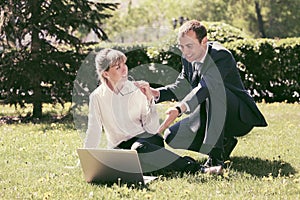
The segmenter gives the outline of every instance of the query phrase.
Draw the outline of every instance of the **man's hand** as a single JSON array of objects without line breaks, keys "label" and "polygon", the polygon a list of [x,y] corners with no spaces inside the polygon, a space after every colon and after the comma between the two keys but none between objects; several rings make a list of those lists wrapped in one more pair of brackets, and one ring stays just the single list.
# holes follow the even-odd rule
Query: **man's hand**
[{"label": "man's hand", "polygon": [[166,118],[162,124],[160,126],[158,132],[162,134],[164,130],[170,126],[178,116],[179,114],[178,110],[174,107],[170,107],[172,108],[169,108],[166,112],[167,117]]},{"label": "man's hand", "polygon": [[[187,108],[185,104],[181,103],[180,102],[177,106],[169,108],[166,112],[167,117],[166,118],[162,124],[161,124],[159,128],[158,133],[160,133],[162,134],[164,130],[168,128],[174,121],[178,116],[187,111]],[[179,109],[177,108],[175,107],[179,107]],[[181,112],[181,113],[178,112],[182,111]]]},{"label": "man's hand", "polygon": [[157,89],[155,89],[151,87],[150,86],[150,90],[155,99],[158,99],[160,95],[160,91]]}]

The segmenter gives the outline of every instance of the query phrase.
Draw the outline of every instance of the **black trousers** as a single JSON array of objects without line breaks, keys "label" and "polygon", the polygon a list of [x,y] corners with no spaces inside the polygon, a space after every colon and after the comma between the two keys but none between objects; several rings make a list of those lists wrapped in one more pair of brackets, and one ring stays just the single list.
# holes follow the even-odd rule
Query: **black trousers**
[{"label": "black trousers", "polygon": [[[253,125],[242,121],[240,114],[239,108],[239,104],[241,104],[244,102],[240,102],[239,98],[234,94],[231,91],[227,90],[226,92],[227,98],[227,114],[225,123],[224,134],[225,137],[238,137],[243,136],[247,134],[253,129]],[[248,105],[244,105],[242,106],[246,106]]]},{"label": "black trousers", "polygon": [[133,149],[137,151],[141,163],[142,169],[144,173],[157,171],[162,170],[168,170],[184,172],[187,168],[190,163],[190,160],[180,156],[168,150],[164,146],[164,141],[161,135],[157,134],[142,133],[130,139],[119,144],[117,147],[123,149]]},{"label": "black trousers", "polygon": [[[194,151],[199,152],[205,136],[206,124],[206,119],[207,121],[205,107],[201,105],[200,116],[200,127],[196,133],[193,133],[190,129],[189,119],[186,118],[176,123],[165,131],[164,135],[166,143],[173,147],[173,148],[186,149]],[[227,97],[227,114],[225,122],[225,126],[214,148],[220,149],[217,151],[223,152],[223,145],[224,138],[236,137],[243,136],[250,132],[252,130],[253,126],[242,121],[240,117],[238,105],[239,101],[238,97],[230,91],[226,93]]]}]

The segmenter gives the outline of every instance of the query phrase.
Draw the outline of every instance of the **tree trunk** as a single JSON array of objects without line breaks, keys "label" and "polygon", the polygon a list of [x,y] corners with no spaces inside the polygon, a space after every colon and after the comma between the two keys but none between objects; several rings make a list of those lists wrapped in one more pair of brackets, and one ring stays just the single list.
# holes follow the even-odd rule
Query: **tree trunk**
[{"label": "tree trunk", "polygon": [[32,117],[37,118],[41,118],[42,116],[42,102],[41,98],[42,94],[41,86],[37,85],[34,89],[33,102],[33,113]]},{"label": "tree trunk", "polygon": [[39,27],[39,26],[36,19],[38,19],[39,15],[39,8],[40,6],[35,0],[31,0],[30,2],[32,18],[31,21],[33,24],[32,28],[31,45],[31,55],[32,61],[31,59],[32,66],[27,66],[33,68],[32,73],[33,97],[32,101],[33,107],[33,116],[31,117],[37,118],[41,118],[42,116],[42,93],[40,73],[40,64],[41,42],[39,38],[39,31],[37,27]]},{"label": "tree trunk", "polygon": [[258,26],[259,30],[260,33],[262,38],[266,38],[266,36],[264,30],[264,25],[261,13],[259,2],[255,1],[255,8],[258,22]]}]

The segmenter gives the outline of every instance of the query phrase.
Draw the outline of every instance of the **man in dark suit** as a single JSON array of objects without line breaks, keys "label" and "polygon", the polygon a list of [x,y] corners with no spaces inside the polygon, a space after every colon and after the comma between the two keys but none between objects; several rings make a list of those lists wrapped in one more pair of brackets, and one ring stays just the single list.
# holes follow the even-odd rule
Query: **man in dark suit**
[{"label": "man in dark suit", "polygon": [[[206,28],[199,21],[191,20],[183,24],[179,30],[178,37],[179,47],[182,52],[182,70],[175,83],[157,89],[151,88],[154,96],[156,97],[157,103],[164,101],[174,100],[178,101],[177,106],[167,109],[167,117],[161,125],[159,132],[164,132],[165,141],[172,147],[191,150],[209,155],[208,159],[205,164],[207,167],[220,165],[224,167],[224,160],[227,159],[237,143],[236,137],[245,135],[251,131],[254,126],[267,126],[265,119],[257,107],[253,99],[245,89],[236,66],[236,61],[230,52],[218,43],[214,42],[208,42]],[[185,118],[169,127],[172,122],[183,113],[190,114]]]}]

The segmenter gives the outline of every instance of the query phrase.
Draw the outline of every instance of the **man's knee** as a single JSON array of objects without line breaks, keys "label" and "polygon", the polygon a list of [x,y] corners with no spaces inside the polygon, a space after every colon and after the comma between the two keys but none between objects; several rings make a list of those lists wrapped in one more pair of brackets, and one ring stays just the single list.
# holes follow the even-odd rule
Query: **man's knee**
[{"label": "man's knee", "polygon": [[138,140],[132,144],[131,149],[131,150],[135,150],[139,153],[147,153],[156,151],[162,148],[162,147],[159,146],[148,142],[149,141],[144,140],[140,140],[142,139]]},{"label": "man's knee", "polygon": [[148,142],[144,141],[137,141],[133,143],[131,147],[131,150],[136,150],[138,152],[146,148]]},{"label": "man's knee", "polygon": [[180,136],[182,135],[177,135],[177,133],[172,131],[172,129],[166,129],[164,132],[164,139],[165,141],[168,145],[169,146],[173,148],[186,148],[185,144],[186,142],[187,141]]},{"label": "man's knee", "polygon": [[241,137],[246,135],[251,132],[252,128],[253,130],[253,125],[249,125],[243,124],[243,126],[236,127],[236,130],[230,129],[225,130],[225,137]]},{"label": "man's knee", "polygon": [[164,139],[167,144],[170,144],[174,137],[174,135],[170,129],[166,129],[164,132]]}]

